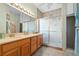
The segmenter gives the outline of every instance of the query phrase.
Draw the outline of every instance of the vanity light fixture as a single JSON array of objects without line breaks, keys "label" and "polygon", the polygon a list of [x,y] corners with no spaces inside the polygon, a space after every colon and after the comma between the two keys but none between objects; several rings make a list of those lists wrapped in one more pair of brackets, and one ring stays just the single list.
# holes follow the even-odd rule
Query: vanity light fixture
[{"label": "vanity light fixture", "polygon": [[18,8],[20,6],[18,4],[14,4],[16,5],[14,6]]},{"label": "vanity light fixture", "polygon": [[13,7],[22,12],[25,14],[29,14],[28,15],[35,18],[33,14],[28,10],[25,9],[27,8],[24,8],[21,4],[13,3],[9,3],[8,5]]},{"label": "vanity light fixture", "polygon": [[20,10],[24,9],[22,8],[24,7],[20,6]]}]

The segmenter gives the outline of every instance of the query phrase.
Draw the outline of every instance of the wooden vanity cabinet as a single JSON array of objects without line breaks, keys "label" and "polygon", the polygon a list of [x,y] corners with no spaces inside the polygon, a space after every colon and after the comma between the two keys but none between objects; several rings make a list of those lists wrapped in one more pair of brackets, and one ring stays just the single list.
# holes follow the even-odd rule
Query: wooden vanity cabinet
[{"label": "wooden vanity cabinet", "polygon": [[18,44],[20,48],[20,56],[29,56],[30,54],[30,38],[27,38],[23,39],[19,41],[18,40]]},{"label": "wooden vanity cabinet", "polygon": [[35,37],[31,37],[31,56],[37,49],[37,36],[33,36]]},{"label": "wooden vanity cabinet", "polygon": [[10,42],[12,43],[3,44],[2,47],[2,55],[5,56],[19,56],[20,50],[17,46],[18,46],[17,43],[18,42]]},{"label": "wooden vanity cabinet", "polygon": [[0,57],[1,55],[1,51],[2,53],[1,49],[1,45],[0,48]]},{"label": "wooden vanity cabinet", "polygon": [[28,38],[24,38],[16,41],[10,42],[0,45],[0,56],[29,56],[33,54],[43,43],[43,36],[41,35],[36,35],[38,36],[33,36]]}]

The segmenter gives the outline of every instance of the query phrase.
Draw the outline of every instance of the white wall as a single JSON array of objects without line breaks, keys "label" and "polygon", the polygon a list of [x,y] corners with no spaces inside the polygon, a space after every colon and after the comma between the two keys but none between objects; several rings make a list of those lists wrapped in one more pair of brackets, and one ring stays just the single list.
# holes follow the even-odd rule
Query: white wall
[{"label": "white wall", "polygon": [[0,33],[6,33],[6,18],[7,6],[4,4],[0,4]]},{"label": "white wall", "polygon": [[66,4],[67,10],[66,8],[67,12],[66,10],[67,14],[68,15],[75,13],[74,12],[74,8],[73,10],[74,6],[73,8],[73,3],[68,3]]},{"label": "white wall", "polygon": [[62,26],[63,24],[62,29],[62,42],[63,50],[66,49],[66,17],[67,9],[66,4],[63,4],[62,7],[62,17],[63,21]]}]

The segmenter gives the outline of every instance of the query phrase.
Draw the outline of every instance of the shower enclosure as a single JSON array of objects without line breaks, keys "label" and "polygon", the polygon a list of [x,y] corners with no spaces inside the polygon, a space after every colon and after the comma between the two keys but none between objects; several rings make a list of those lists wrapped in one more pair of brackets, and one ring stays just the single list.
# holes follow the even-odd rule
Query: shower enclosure
[{"label": "shower enclosure", "polygon": [[62,48],[62,21],[61,16],[48,16],[50,17],[41,18],[40,21],[40,32],[43,33],[44,39],[44,44],[50,46],[55,47]]}]

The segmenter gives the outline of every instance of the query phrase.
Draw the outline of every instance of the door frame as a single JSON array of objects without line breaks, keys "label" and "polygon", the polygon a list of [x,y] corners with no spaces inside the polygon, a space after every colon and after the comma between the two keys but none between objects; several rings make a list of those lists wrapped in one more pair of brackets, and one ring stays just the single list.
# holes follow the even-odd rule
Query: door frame
[{"label": "door frame", "polygon": [[[75,16],[72,15],[72,16],[68,16],[66,17],[66,48],[68,48],[67,40],[68,40],[68,33],[67,32],[69,30],[67,29],[68,27],[67,26],[69,26],[67,25],[68,23],[67,21],[69,20],[67,19],[68,17],[74,17],[74,20],[75,20]],[[74,48],[72,48],[73,50],[75,49],[75,29],[74,29]],[[75,27],[75,24],[74,24]],[[74,22],[74,23],[76,23]],[[74,27],[74,28],[76,28]]]}]

